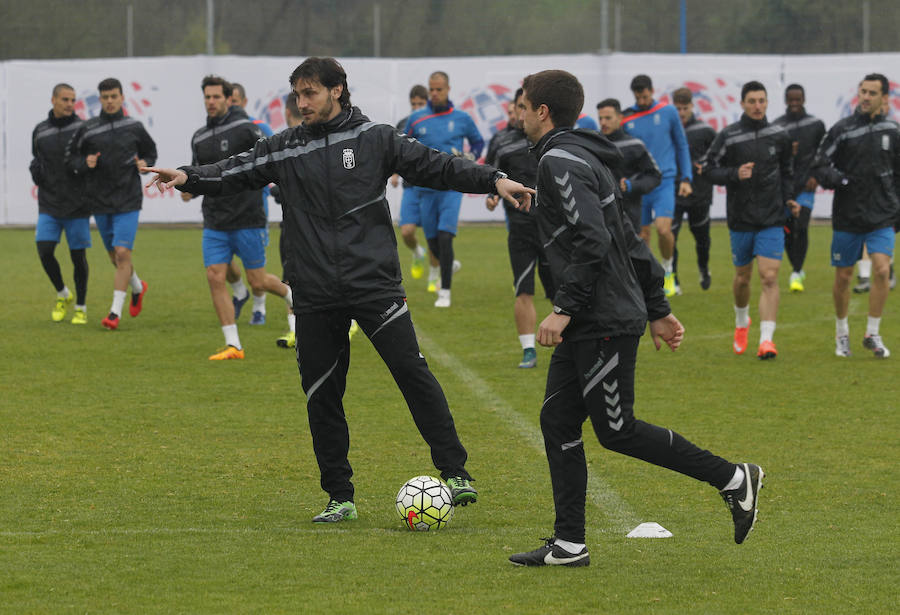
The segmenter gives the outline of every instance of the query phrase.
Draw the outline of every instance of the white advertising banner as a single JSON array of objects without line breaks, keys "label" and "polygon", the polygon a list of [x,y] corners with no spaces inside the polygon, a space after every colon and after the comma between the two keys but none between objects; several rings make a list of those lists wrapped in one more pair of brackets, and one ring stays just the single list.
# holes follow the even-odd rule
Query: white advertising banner
[{"label": "white advertising banner", "polygon": [[[794,81],[807,88],[807,110],[830,125],[854,109],[856,86],[862,76],[872,71],[891,75],[891,68],[900,65],[900,53],[838,56],[751,56],[620,54],[605,54],[393,59],[344,59],[353,103],[372,119],[393,124],[408,113],[407,91],[416,83],[426,84],[429,73],[439,69],[450,75],[451,101],[472,115],[486,141],[505,124],[505,105],[527,73],[558,67],[574,73],[585,87],[585,114],[595,117],[595,104],[603,98],[616,97],[627,107],[633,100],[628,86],[633,75],[644,72],[652,77],[658,98],[665,100],[674,88],[686,86],[694,92],[697,115],[718,129],[740,117],[740,85],[753,78],[764,82],[770,93],[769,119],[784,113],[783,88]],[[300,59],[281,57],[195,56],[189,57],[133,58],[91,60],[13,61],[0,63],[0,129],[3,135],[0,186],[0,225],[34,224],[37,216],[36,191],[29,174],[32,128],[47,116],[52,87],[61,81],[74,85],[78,97],[77,114],[87,118],[99,113],[96,83],[113,75],[123,83],[127,114],[142,121],[157,144],[160,165],[175,166],[190,162],[189,136],[206,121],[199,81],[207,74],[217,74],[246,86],[249,114],[268,123],[276,132],[285,128],[283,105],[289,90],[288,77]],[[173,192],[161,195],[145,191],[142,222],[200,222],[199,200],[185,204]],[[482,196],[467,195],[462,204],[462,221],[502,220],[502,211],[487,212]],[[819,190],[814,213],[818,218],[830,216],[831,193]],[[724,218],[724,190],[717,190],[712,217]],[[387,193],[396,217],[401,189],[388,186]],[[900,86],[891,82],[894,113],[900,112]],[[282,212],[272,203],[269,218],[278,222]]]}]

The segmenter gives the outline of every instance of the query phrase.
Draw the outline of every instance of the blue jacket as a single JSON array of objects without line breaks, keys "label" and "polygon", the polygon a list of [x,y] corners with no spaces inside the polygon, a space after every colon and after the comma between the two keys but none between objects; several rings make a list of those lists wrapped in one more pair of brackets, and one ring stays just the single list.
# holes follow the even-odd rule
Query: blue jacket
[{"label": "blue jacket", "polygon": [[467,140],[472,154],[478,160],[484,147],[484,141],[474,122],[469,114],[455,109],[451,100],[447,108],[435,111],[430,101],[423,108],[410,115],[406,125],[406,133],[426,145],[439,151],[452,154],[458,152],[463,152],[463,139]]},{"label": "blue jacket", "polygon": [[689,147],[676,107],[653,100],[649,109],[642,110],[633,105],[624,111],[623,126],[627,133],[642,140],[662,172],[663,179],[673,179],[680,176],[684,182],[693,180]]}]

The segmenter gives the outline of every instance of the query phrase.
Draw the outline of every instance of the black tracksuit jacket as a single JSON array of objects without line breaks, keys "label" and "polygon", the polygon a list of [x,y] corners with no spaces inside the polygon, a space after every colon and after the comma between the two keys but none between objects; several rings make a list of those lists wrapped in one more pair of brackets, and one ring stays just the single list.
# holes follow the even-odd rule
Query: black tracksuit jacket
[{"label": "black tracksuit jacket", "polygon": [[865,233],[894,225],[900,214],[900,203],[898,199],[898,183],[900,179],[900,126],[882,115],[872,116],[858,112],[837,122],[827,133],[819,148],[814,165],[814,175],[823,187],[835,190],[832,208],[832,225],[834,230],[856,233]]},{"label": "black tracksuit jacket", "polygon": [[625,178],[630,184],[630,191],[623,193],[623,205],[631,217],[632,225],[637,221],[636,230],[640,227],[642,200],[642,196],[652,191],[661,183],[662,175],[658,165],[641,140],[630,135],[621,128],[606,136],[616,147],[622,155],[623,161],[622,166],[618,168],[611,168],[616,179]]},{"label": "black tracksuit jacket", "polygon": [[[769,227],[780,226],[784,223],[786,202],[793,198],[792,145],[790,135],[783,127],[769,124],[766,119],[753,120],[743,113],[739,122],[728,125],[718,134],[704,158],[702,174],[714,184],[727,186],[727,222],[730,230],[742,232],[758,231]],[[749,162],[755,162],[751,178],[744,180],[738,179],[738,167]]]},{"label": "black tracksuit jacket", "polygon": [[788,112],[774,120],[773,124],[780,125],[787,129],[793,141],[797,143],[797,151],[794,157],[794,194],[797,195],[805,191],[805,185],[812,174],[812,168],[818,148],[826,132],[824,124],[821,120],[803,111],[796,114]]},{"label": "black tracksuit jacket", "polygon": [[87,217],[91,214],[83,195],[83,183],[80,178],[69,172],[65,163],[65,152],[67,144],[75,132],[83,122],[76,114],[57,119],[50,110],[47,119],[39,123],[33,131],[32,140],[33,159],[29,167],[33,181],[38,187],[38,204],[39,212],[60,218],[72,218]]},{"label": "black tracksuit jacket", "polygon": [[[111,115],[101,111],[99,115],[83,122],[76,131],[67,147],[66,164],[73,173],[84,177],[85,192],[92,214],[122,213],[141,209],[143,198],[142,184],[134,158],[144,159],[148,166],[154,165],[157,157],[156,145],[139,120],[128,117],[121,111]],[[98,152],[101,154],[94,169],[88,168],[85,157]]]},{"label": "black tracksuit jacket", "polygon": [[279,185],[284,217],[283,229],[287,252],[287,280],[293,289],[294,309],[298,314],[351,306],[386,298],[405,296],[393,223],[385,192],[386,181],[395,171],[413,184],[435,189],[477,193],[493,191],[496,169],[439,152],[397,131],[393,126],[372,122],[356,108],[341,111],[338,116],[323,125],[299,126],[256,142],[254,149],[210,165],[180,167],[188,174],[188,182],[178,189],[195,194],[219,196],[255,189],[270,183]]},{"label": "black tracksuit jacket", "polygon": [[[223,116],[214,118],[208,116],[206,126],[196,131],[191,139],[192,165],[212,164],[230,156],[252,149],[257,140],[263,137],[262,132],[240,106],[232,106]],[[262,190],[257,189],[224,196],[204,196],[202,210],[205,228],[226,231],[249,228],[264,228],[267,223]]]},{"label": "black tracksuit jacket", "polygon": [[[485,159],[486,164],[493,166],[508,174],[510,178],[529,187],[534,187],[536,182],[537,160],[530,150],[530,145],[523,131],[508,125],[507,127],[496,133],[491,139]],[[508,215],[533,218],[533,212],[525,212],[517,209],[504,200],[503,203]]]},{"label": "black tracksuit jacket", "polygon": [[662,289],[664,271],[645,244],[636,234],[622,207],[620,190],[610,167],[622,165],[621,155],[616,147],[598,131],[582,129],[556,128],[545,135],[533,149],[539,156],[537,187],[537,219],[545,251],[558,289],[553,299],[554,305],[573,316],[564,333],[566,340],[576,341],[593,338],[643,334],[648,319],[654,320],[667,316],[671,311]]},{"label": "black tracksuit jacket", "polygon": [[[712,127],[694,116],[684,126],[685,135],[687,139],[692,165],[702,159],[715,139],[717,133]],[[713,198],[713,183],[702,174],[698,174],[695,170],[691,184],[693,192],[688,197],[677,196],[678,182],[676,182],[676,205],[682,208],[687,209],[710,206]]]}]

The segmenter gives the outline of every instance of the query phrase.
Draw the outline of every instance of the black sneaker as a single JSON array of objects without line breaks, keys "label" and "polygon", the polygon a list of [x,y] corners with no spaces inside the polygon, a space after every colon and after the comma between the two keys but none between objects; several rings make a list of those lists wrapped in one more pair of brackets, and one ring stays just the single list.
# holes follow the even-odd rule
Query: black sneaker
[{"label": "black sneaker", "polygon": [[701,270],[700,286],[704,291],[709,289],[711,285],[711,278],[710,274],[708,270]]},{"label": "black sneaker", "polygon": [[719,491],[722,497],[732,514],[735,530],[734,539],[737,544],[741,544],[753,528],[757,517],[758,492],[762,488],[763,470],[755,464],[744,463],[739,465],[744,472],[744,479],[741,485],[736,489]]},{"label": "black sneaker", "polygon": [[858,282],[852,289],[853,293],[858,294],[869,292],[870,288],[870,278],[866,277],[862,277],[858,276]]},{"label": "black sneaker", "polygon": [[470,485],[469,480],[458,476],[445,479],[451,491],[453,506],[459,505],[464,506],[470,503],[475,503],[477,500],[477,491]]},{"label": "black sneaker", "polygon": [[513,554],[509,558],[510,562],[518,566],[532,566],[559,565],[573,567],[589,566],[590,562],[589,554],[586,547],[576,554],[571,553],[555,543],[556,538],[544,538],[545,545],[529,552]]}]

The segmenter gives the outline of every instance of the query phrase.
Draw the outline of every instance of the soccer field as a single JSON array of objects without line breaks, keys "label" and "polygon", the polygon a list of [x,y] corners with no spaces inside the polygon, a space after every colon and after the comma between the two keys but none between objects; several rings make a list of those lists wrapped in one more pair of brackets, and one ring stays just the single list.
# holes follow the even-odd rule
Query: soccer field
[{"label": "soccer field", "polygon": [[[238,323],[247,359],[211,363],[206,357],[223,344],[202,266],[199,228],[140,228],[134,262],[149,288],[140,318],[124,316],[118,332],[99,326],[110,301],[113,271],[94,230],[87,326],[50,322],[55,295],[36,255],[33,230],[0,229],[5,297],[0,307],[0,613],[325,613],[888,613],[897,608],[898,528],[898,357],[878,362],[862,346],[868,297],[851,297],[852,358],[835,358],[828,226],[812,226],[805,294],[789,295],[784,263],[775,361],[756,360],[758,279],[752,282],[750,350],[744,357],[733,355],[732,269],[725,226],[713,227],[712,288],[703,293],[696,281],[692,238],[686,230],[680,240],[683,296],[673,298],[673,310],[686,326],[686,340],[678,352],[655,351],[648,337],[643,338],[638,363],[635,416],[672,429],[731,460],[757,462],[767,471],[757,527],[742,546],[733,544],[731,516],[713,487],[601,448],[587,424],[584,437],[590,468],[587,541],[592,561],[588,568],[517,568],[506,562],[511,553],[535,548],[553,531],[552,497],[538,419],[550,350],[538,349],[538,369],[520,371],[505,230],[499,226],[463,226],[455,246],[464,267],[454,279],[452,309],[437,311],[423,281],[406,280],[409,303],[423,353],[446,391],[480,496],[477,505],[457,509],[449,527],[436,533],[407,532],[394,511],[394,494],[410,476],[438,473],[388,372],[362,333],[353,339],[346,403],[359,520],[326,528],[309,521],[328,502],[319,485],[294,355],[273,343],[287,329],[282,301],[268,297],[268,324],[251,328],[247,309]],[[900,354],[900,293],[890,297],[881,330],[887,346]],[[652,520],[675,534],[669,539],[627,539],[628,530]],[[71,289],[71,265],[64,242],[56,252]],[[268,268],[279,274],[276,228]],[[538,300],[539,321],[550,304]]]}]

